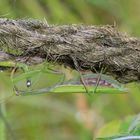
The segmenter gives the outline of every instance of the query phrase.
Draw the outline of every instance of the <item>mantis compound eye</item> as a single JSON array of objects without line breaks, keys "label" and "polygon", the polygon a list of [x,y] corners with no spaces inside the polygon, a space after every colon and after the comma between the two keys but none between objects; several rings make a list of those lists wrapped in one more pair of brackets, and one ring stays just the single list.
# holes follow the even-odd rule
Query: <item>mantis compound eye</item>
[{"label": "mantis compound eye", "polygon": [[31,86],[31,80],[28,79],[26,83],[26,86],[29,87]]}]

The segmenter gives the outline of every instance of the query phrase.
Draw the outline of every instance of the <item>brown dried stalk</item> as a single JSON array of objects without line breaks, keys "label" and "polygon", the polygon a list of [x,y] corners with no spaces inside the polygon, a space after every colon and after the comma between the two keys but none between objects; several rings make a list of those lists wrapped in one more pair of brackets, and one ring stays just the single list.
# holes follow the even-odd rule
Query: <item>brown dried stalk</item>
[{"label": "brown dried stalk", "polygon": [[48,61],[57,62],[60,64],[64,64],[71,67],[75,69],[74,62],[77,62],[79,70],[90,70],[94,71],[96,69],[99,73],[102,67],[107,68],[105,73],[113,76],[122,83],[126,83],[140,80],[140,39],[128,36],[128,35],[118,32],[115,27],[111,26],[98,26],[76,25],[49,25],[45,22],[34,20],[18,20],[4,19],[0,19],[0,61],[12,60],[16,62],[20,62],[25,63],[31,65],[40,63],[44,61]]}]

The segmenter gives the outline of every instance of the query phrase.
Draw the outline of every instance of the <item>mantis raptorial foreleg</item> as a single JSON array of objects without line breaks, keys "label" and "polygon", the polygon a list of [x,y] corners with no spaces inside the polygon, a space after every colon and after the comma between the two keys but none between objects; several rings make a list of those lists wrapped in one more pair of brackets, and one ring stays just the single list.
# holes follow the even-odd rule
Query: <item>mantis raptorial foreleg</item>
[{"label": "mantis raptorial foreleg", "polygon": [[[13,79],[16,69],[19,68],[22,70],[23,70],[24,73],[27,73],[29,70],[28,66],[26,64],[20,63],[16,63],[12,61],[2,61],[1,63],[0,61],[0,66],[3,67],[8,67],[13,68],[12,73],[11,71],[11,76],[10,76],[13,83],[14,83],[14,77]],[[29,87],[31,86],[31,81],[29,76],[27,77],[26,78],[26,86]],[[17,89],[15,85],[14,84],[14,93]]]},{"label": "mantis raptorial foreleg", "polygon": [[[22,80],[26,79],[28,77],[32,78],[33,77],[37,75],[42,73],[46,74],[50,74],[48,76],[51,74],[53,74],[55,76],[59,76],[60,77],[61,75],[61,80],[57,82],[60,84],[62,84],[63,80],[64,82],[65,77],[64,73],[59,71],[57,71],[49,67],[49,65],[48,65],[44,67],[44,64],[42,69],[42,67],[39,69],[33,70],[29,70],[28,72],[20,74],[19,76],[13,78],[13,83],[15,84]],[[15,86],[15,88],[14,88],[17,96],[18,95],[19,95],[21,91]],[[30,92],[30,90],[32,89],[28,88],[28,91],[22,91],[23,94],[26,94],[26,92]],[[48,78],[47,80],[49,81]]]},{"label": "mantis raptorial foreleg", "polygon": [[[28,66],[26,64],[22,63],[18,63],[11,61],[4,61],[0,62],[0,67],[9,67],[13,68],[12,72],[11,73],[11,79],[14,79],[12,78],[17,68],[21,68],[19,69],[23,70],[24,73],[28,72],[29,70]],[[29,77],[27,77],[26,83],[27,87],[30,87],[31,85],[31,81]]]}]

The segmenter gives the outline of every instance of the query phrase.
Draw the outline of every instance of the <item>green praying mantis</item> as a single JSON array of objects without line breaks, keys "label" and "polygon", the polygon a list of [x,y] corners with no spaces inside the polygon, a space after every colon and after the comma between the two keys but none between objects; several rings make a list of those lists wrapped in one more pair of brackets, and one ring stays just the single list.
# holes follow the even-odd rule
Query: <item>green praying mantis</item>
[{"label": "green praying mantis", "polygon": [[[31,90],[24,92],[26,91],[18,91],[17,89],[17,95],[33,95],[47,93],[86,93],[90,94],[94,93],[99,94],[103,93],[104,94],[112,94],[125,93],[129,91],[125,88],[125,87],[115,80],[109,76],[104,75],[102,74],[98,84],[97,86],[98,75],[99,76],[98,74],[84,74],[86,75],[82,75],[84,81],[85,85],[85,87],[82,82],[81,81],[80,77],[78,77],[74,79],[61,83],[63,82],[61,82],[52,86],[46,88],[35,90]],[[98,86],[97,88],[95,87]]]},{"label": "green praying mantis", "polygon": [[[14,77],[13,75],[14,75],[12,71],[11,77],[12,83],[13,81],[14,88],[16,95],[21,95],[25,96],[26,95],[33,95],[47,93],[86,93],[90,94],[94,93],[99,94],[103,93],[106,94],[111,93],[109,94],[127,93],[128,91],[128,89],[124,87],[125,86],[119,83],[119,82],[115,80],[110,76],[109,76],[102,74],[97,74],[89,73],[82,75],[82,82],[80,75],[72,80],[64,81],[64,75],[63,78],[58,83],[48,87],[40,89],[30,89],[31,86],[32,88],[32,80],[31,80],[33,76],[43,71],[43,72],[48,73],[61,74],[63,73],[48,68],[36,70],[29,70],[29,68],[27,65],[20,63],[15,63],[10,61],[8,62],[0,62],[0,66],[4,67],[8,67],[19,68],[23,70],[23,73],[18,76]],[[26,78],[26,82],[27,90],[19,90],[15,85],[23,79],[25,80]]]}]

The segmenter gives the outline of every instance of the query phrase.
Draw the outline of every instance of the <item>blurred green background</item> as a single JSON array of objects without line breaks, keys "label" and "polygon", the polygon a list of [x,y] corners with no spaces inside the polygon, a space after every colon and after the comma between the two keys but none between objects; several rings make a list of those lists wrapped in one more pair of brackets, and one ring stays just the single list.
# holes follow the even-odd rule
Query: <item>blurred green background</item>
[{"label": "blurred green background", "polygon": [[[133,83],[129,85],[130,90],[131,88],[131,93],[126,95],[96,95],[89,97],[85,95],[81,94],[62,94],[58,95],[54,94],[48,94],[33,96],[16,96],[8,97],[12,95],[12,88],[9,77],[9,73],[1,73],[0,87],[1,95],[0,94],[2,104],[2,108],[5,112],[7,119],[10,123],[12,127],[14,132],[20,140],[79,140],[91,140],[98,136],[102,136],[101,128],[106,124],[114,120],[125,120],[126,116],[130,116],[139,113],[140,109],[140,91],[137,83]],[[42,20],[42,21],[47,20],[49,24],[81,24],[94,25],[115,24],[118,30],[129,34],[133,36],[139,36],[140,32],[140,0],[0,0],[0,18],[11,18],[15,19],[22,18],[26,19],[31,18]],[[11,140],[12,138],[9,132],[4,130],[4,125],[0,129],[0,139],[2,140],[6,139]],[[48,81],[44,79],[36,78],[37,80],[36,85],[47,82]],[[112,128],[111,130],[106,130],[106,134],[111,135],[115,134],[116,130]],[[70,70],[65,70],[63,69],[66,73],[68,77],[72,75]]]}]

